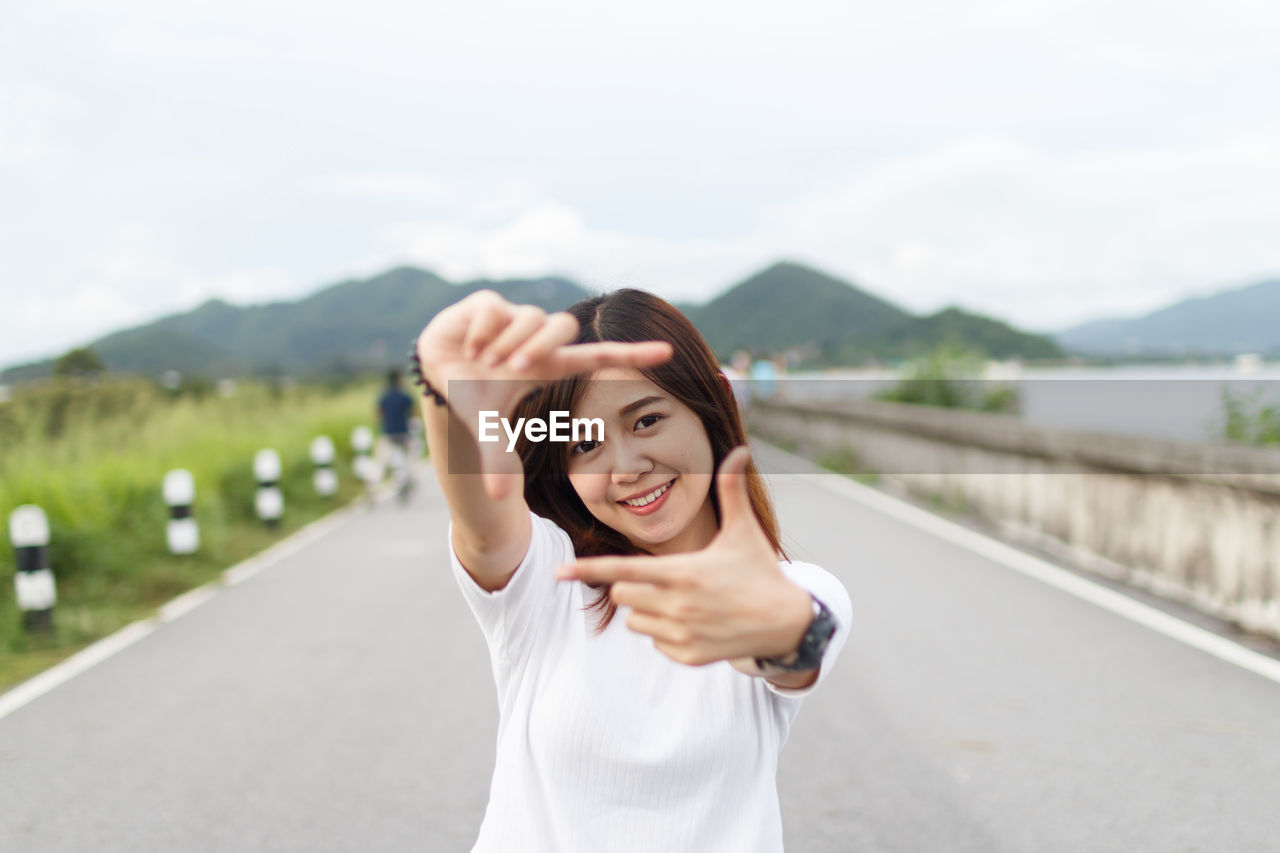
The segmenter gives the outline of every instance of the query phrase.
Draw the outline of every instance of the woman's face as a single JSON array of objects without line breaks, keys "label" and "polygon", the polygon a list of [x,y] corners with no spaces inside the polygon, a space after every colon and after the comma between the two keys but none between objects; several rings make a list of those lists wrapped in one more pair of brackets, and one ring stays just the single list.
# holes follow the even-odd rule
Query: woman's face
[{"label": "woman's face", "polygon": [[[604,426],[604,441],[582,440],[567,444],[569,480],[591,515],[628,538],[632,543],[656,554],[678,553],[701,549],[711,542],[717,530],[710,490],[713,481],[714,461],[711,445],[701,420],[693,411],[632,368],[609,368],[594,372],[572,417],[602,419]],[[638,498],[649,502],[641,507],[636,505]]]}]

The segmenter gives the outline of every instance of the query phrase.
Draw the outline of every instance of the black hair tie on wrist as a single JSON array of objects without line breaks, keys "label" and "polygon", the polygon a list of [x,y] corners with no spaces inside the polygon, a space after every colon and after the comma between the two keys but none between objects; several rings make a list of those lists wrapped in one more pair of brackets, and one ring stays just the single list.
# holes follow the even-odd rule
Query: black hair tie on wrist
[{"label": "black hair tie on wrist", "polygon": [[440,392],[434,389],[426,379],[422,371],[420,359],[417,348],[418,341],[415,336],[410,354],[410,370],[414,377],[413,384],[421,386],[425,397],[432,399],[437,406],[447,405],[447,400]]}]

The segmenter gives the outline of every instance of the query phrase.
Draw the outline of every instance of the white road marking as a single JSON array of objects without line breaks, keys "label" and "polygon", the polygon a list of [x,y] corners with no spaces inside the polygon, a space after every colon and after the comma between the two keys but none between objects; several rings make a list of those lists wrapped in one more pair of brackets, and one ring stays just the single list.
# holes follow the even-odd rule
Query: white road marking
[{"label": "white road marking", "polygon": [[133,623],[86,648],[49,669],[18,685],[0,696],[0,719],[22,707],[111,656],[140,640],[154,631],[159,623],[147,620]]},{"label": "white road marking", "polygon": [[214,596],[218,590],[216,584],[210,583],[191,590],[166,603],[158,610],[157,619],[163,623],[174,621],[202,604]]},{"label": "white road marking", "polygon": [[[223,571],[220,582],[213,582],[186,592],[158,608],[156,615],[130,624],[0,695],[0,720],[5,717],[149,635],[162,625],[174,621],[212,598],[224,588],[238,585],[329,533],[361,511],[365,498],[361,497],[351,504],[336,510],[309,524],[259,553]],[[375,491],[374,500],[380,504],[394,496],[394,484],[388,484]]]}]

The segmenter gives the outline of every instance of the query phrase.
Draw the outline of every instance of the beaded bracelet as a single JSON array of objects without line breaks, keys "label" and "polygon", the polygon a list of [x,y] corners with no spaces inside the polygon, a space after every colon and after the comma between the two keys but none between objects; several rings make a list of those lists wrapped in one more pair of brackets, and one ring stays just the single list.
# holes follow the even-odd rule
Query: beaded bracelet
[{"label": "beaded bracelet", "polygon": [[447,405],[447,400],[440,392],[434,389],[426,379],[422,371],[420,359],[417,349],[417,338],[415,338],[410,353],[410,370],[414,376],[413,384],[423,387],[423,395],[431,399],[438,406]]}]

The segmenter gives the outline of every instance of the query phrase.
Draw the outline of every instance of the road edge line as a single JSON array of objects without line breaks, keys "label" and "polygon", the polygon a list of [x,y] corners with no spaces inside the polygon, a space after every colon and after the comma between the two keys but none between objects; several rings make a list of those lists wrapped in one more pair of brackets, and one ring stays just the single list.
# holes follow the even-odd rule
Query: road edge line
[{"label": "road edge line", "polygon": [[752,436],[752,440],[806,464],[810,470],[800,473],[803,478],[820,486],[991,560],[1001,565],[1219,659],[1280,684],[1280,661],[1252,650],[1204,628],[1199,627],[1082,576],[985,534],[939,516],[883,491],[856,482],[838,473],[826,471],[810,461]]},{"label": "road edge line", "polygon": [[[359,513],[367,506],[368,496],[362,494],[344,506],[336,508],[279,541],[222,571],[218,579],[187,591],[159,606],[153,616],[135,621],[0,694],[0,720],[151,634],[161,626],[170,623],[194,610],[226,589],[235,587],[326,535]],[[375,503],[382,503],[393,495],[393,490],[381,489],[374,494]]]}]

